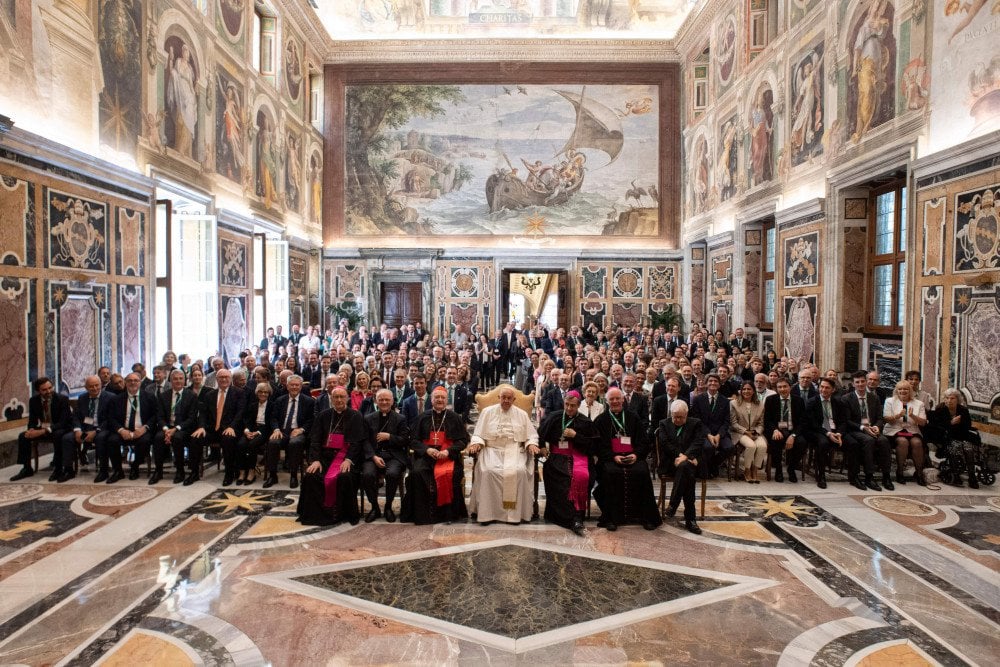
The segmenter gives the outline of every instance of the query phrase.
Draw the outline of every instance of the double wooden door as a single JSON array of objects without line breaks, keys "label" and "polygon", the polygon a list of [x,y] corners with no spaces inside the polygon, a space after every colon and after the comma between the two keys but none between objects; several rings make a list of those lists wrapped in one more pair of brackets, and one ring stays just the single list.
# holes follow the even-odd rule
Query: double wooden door
[{"label": "double wooden door", "polygon": [[382,321],[390,327],[393,328],[423,320],[422,295],[422,284],[414,282],[382,282],[381,287],[381,305]]}]

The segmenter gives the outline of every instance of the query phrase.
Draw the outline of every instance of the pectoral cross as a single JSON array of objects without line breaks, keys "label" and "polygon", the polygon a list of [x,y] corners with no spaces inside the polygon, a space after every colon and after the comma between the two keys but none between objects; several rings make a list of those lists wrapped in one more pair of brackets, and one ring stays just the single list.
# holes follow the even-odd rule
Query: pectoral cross
[{"label": "pectoral cross", "polygon": [[436,431],[432,433],[432,440],[435,445],[437,445],[439,440],[440,432]]}]

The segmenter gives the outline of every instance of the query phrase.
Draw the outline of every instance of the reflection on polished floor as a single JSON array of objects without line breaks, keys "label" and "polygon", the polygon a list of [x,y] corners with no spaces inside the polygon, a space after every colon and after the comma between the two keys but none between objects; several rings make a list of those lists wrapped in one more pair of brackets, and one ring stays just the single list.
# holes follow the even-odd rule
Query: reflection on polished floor
[{"label": "reflection on polished floor", "polygon": [[584,538],[543,522],[520,526],[463,524],[422,526],[383,522],[312,529],[295,523],[296,492],[285,487],[220,489],[221,474],[188,487],[123,481],[113,487],[89,484],[85,475],[65,484],[46,483],[40,475],[20,483],[0,483],[0,664],[275,664],[675,664],[832,665],[997,664],[1000,639],[1000,490],[908,487],[869,496],[839,482],[822,491],[811,484],[710,483],[702,536],[691,535],[673,520],[653,532],[626,526],[611,534],[590,522]]}]

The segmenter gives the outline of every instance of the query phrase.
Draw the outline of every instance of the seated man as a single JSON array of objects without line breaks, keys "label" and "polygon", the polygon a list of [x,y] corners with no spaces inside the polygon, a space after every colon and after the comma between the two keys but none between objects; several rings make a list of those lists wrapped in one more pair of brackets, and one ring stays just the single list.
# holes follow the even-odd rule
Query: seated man
[{"label": "seated man", "polygon": [[98,474],[93,482],[98,483],[104,482],[109,478],[107,447],[106,442],[109,432],[107,426],[108,409],[116,396],[102,388],[101,379],[97,374],[86,378],[84,384],[86,392],[77,399],[76,407],[73,413],[73,431],[63,435],[63,451],[68,445],[72,452],[85,451],[87,446],[93,447],[97,456]]},{"label": "seated man", "polygon": [[407,479],[407,491],[403,501],[401,520],[422,524],[453,521],[468,518],[464,495],[463,452],[469,441],[469,436],[461,417],[447,408],[448,392],[444,386],[438,386],[432,392],[432,408],[420,415],[411,430],[411,448],[415,452],[411,475]]},{"label": "seated man", "polygon": [[846,421],[846,410],[842,402],[834,399],[835,382],[825,377],[820,379],[819,394],[808,402],[806,408],[812,434],[812,443],[816,450],[817,484],[820,489],[827,489],[826,470],[830,464],[831,454],[834,449],[842,449],[844,444],[843,438],[841,433]]},{"label": "seated man", "polygon": [[[169,375],[170,390],[161,393],[158,401],[160,430],[153,437],[153,455],[155,468],[149,480],[150,485],[156,484],[163,476],[163,467],[168,446],[172,449],[176,471],[174,484],[184,481],[184,448],[191,440],[192,434],[197,431],[199,410],[196,398],[191,390],[185,386],[185,377],[182,370],[174,369]],[[196,447],[200,450],[200,444]]]},{"label": "seated man", "polygon": [[[392,408],[394,399],[392,391],[382,388],[376,393],[375,401],[377,409],[366,416],[365,420],[369,429],[369,446],[364,454],[364,459],[361,470],[363,487],[372,508],[366,516],[364,521],[371,522],[383,515],[378,506],[378,470],[384,471],[386,488],[385,498],[385,517],[387,522],[394,522],[396,518],[392,505],[404,473],[410,464],[409,449],[410,442],[409,431],[404,418]],[[336,400],[336,389],[332,399]]]},{"label": "seated man", "polygon": [[431,408],[431,396],[427,389],[427,383],[426,378],[422,375],[418,374],[414,376],[412,381],[414,393],[404,399],[400,408],[400,412],[406,422],[407,426],[411,429],[415,427],[418,417]]},{"label": "seated man", "polygon": [[46,377],[39,377],[32,383],[36,394],[29,399],[28,428],[19,435],[17,463],[22,466],[21,470],[10,479],[16,481],[32,476],[35,472],[31,466],[32,456],[32,443],[43,441],[51,441],[53,445],[53,471],[48,480],[62,482],[74,477],[73,467],[74,448],[71,443],[68,448],[63,444],[64,435],[73,430],[73,418],[68,398],[55,392],[54,384]]},{"label": "seated man", "polygon": [[800,397],[792,394],[790,382],[782,375],[776,382],[777,392],[767,397],[764,402],[764,433],[768,440],[768,446],[772,465],[775,470],[775,482],[784,482],[784,476],[782,470],[782,453],[785,452],[789,483],[797,483],[796,471],[800,466],[802,455],[806,447],[806,435],[809,431],[805,405]]},{"label": "seated man", "polygon": [[673,517],[682,500],[684,504],[684,515],[686,530],[696,534],[702,534],[696,520],[695,495],[696,474],[698,463],[704,451],[703,444],[705,436],[703,426],[697,418],[689,417],[688,404],[681,400],[676,400],[669,406],[670,418],[661,420],[656,429],[656,443],[660,464],[657,472],[660,477],[673,475],[673,485],[666,511],[667,516]]},{"label": "seated man", "polygon": [[[858,489],[865,490],[881,491],[883,486],[889,490],[895,490],[891,477],[891,452],[887,438],[882,436],[883,419],[881,401],[874,392],[868,392],[866,372],[861,369],[852,375],[853,390],[842,396],[841,400],[846,409],[846,419],[843,431],[844,439],[848,454],[849,481]],[[875,481],[874,474],[876,459],[882,478],[882,487]],[[860,476],[860,469],[862,461],[864,466],[864,480]]]},{"label": "seated man", "polygon": [[710,374],[707,379],[707,392],[698,395],[691,401],[690,414],[701,422],[706,432],[705,452],[708,476],[716,476],[719,465],[727,458],[736,452],[729,431],[731,419],[730,412],[730,400],[720,393],[721,380],[717,374]]},{"label": "seated man", "polygon": [[647,415],[641,417],[632,410],[625,407],[622,389],[610,388],[606,395],[608,408],[593,421],[600,435],[598,454],[599,480],[594,495],[602,513],[600,525],[611,531],[616,530],[618,524],[639,523],[647,530],[653,530],[662,523],[657,507],[646,458],[649,452],[647,437]]},{"label": "seated man", "polygon": [[540,451],[538,444],[538,435],[526,412],[514,405],[515,393],[513,387],[505,386],[499,392],[500,403],[484,408],[477,421],[469,449],[470,455],[477,456],[469,509],[481,524],[496,521],[518,523],[532,520],[534,503],[533,495],[536,457]]},{"label": "seated man", "polygon": [[[200,478],[202,450],[205,445],[217,445],[221,447],[225,473],[223,485],[228,487],[235,481],[238,471],[238,465],[236,461],[236,446],[241,428],[246,392],[232,385],[232,374],[227,368],[217,372],[217,389],[207,391],[202,394],[202,402],[199,412],[199,427],[192,436],[189,448],[191,471],[183,481],[185,485],[191,485]],[[183,471],[175,459],[179,476]]]},{"label": "seated man", "polygon": [[133,455],[128,476],[130,480],[138,479],[140,466],[150,454],[150,447],[153,433],[157,427],[158,409],[153,393],[140,391],[141,379],[138,373],[133,372],[125,377],[125,392],[110,405],[108,422],[111,433],[108,437],[108,449],[113,467],[108,483],[121,479],[122,472],[121,446],[127,446],[132,448]]},{"label": "seated man", "polygon": [[[361,519],[357,504],[357,489],[356,472],[369,445],[369,429],[360,413],[349,408],[347,389],[337,386],[332,395],[333,407],[318,416],[312,428],[307,456],[308,463],[297,510],[299,522],[305,525],[330,525],[347,520],[354,526]],[[295,394],[299,401],[306,396]],[[298,378],[299,390],[302,378]]]},{"label": "seated man", "polygon": [[546,415],[539,428],[540,441],[546,446],[542,453],[548,456],[543,468],[543,477],[546,496],[545,520],[569,529],[578,535],[584,535],[583,517],[587,509],[592,476],[590,469],[590,458],[598,453],[600,436],[594,424],[579,412],[580,396],[574,389],[567,393],[563,409]]},{"label": "seated man", "polygon": [[[302,392],[303,379],[297,375],[291,375],[286,382],[287,393],[277,398],[272,416],[271,435],[265,447],[265,464],[267,477],[262,486],[267,489],[277,483],[277,470],[281,450],[285,449],[288,468],[290,472],[289,488],[297,488],[299,484],[298,475],[305,445],[310,442],[310,432],[315,414],[315,403],[312,397]],[[324,446],[320,435],[319,446]]]}]

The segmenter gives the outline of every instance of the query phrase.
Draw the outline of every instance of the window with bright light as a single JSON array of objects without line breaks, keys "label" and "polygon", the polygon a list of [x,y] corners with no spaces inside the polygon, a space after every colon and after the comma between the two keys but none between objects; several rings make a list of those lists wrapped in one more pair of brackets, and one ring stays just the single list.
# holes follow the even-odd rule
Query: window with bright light
[{"label": "window with bright light", "polygon": [[267,315],[266,327],[282,325],[283,335],[287,335],[289,328],[289,293],[288,246],[287,242],[269,239],[266,243],[265,292],[265,308]]},{"label": "window with bright light", "polygon": [[177,214],[173,217],[171,247],[171,335],[174,349],[178,353],[188,353],[194,358],[205,358],[218,352],[219,330],[219,305],[217,282],[218,273],[216,239],[216,221],[214,216],[190,216]]},{"label": "window with bright light", "polygon": [[900,331],[905,321],[905,303],[904,292],[906,285],[906,201],[907,189],[901,183],[873,192],[870,207],[871,213],[869,245],[870,250],[869,328],[884,331]]},{"label": "window with bright light", "polygon": [[275,75],[275,51],[277,27],[277,18],[273,11],[261,1],[254,2],[254,9],[252,29],[252,65],[256,71],[262,75],[271,76]]},{"label": "window with bright light", "polygon": [[762,293],[762,327],[773,327],[775,308],[775,296],[776,230],[775,223],[772,221],[765,224],[762,230],[764,245],[764,263],[762,275],[763,288]]}]

